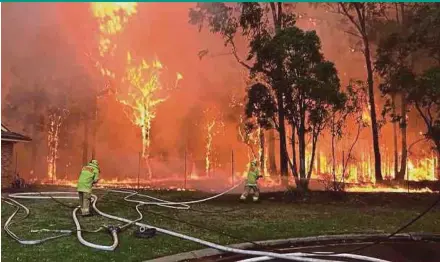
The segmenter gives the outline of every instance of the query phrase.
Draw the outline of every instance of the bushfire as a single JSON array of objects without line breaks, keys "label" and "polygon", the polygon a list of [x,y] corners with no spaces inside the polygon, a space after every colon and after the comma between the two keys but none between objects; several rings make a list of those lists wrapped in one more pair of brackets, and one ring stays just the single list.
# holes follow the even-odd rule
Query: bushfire
[{"label": "bushfire", "polygon": [[[257,159],[265,177],[260,181],[262,189],[268,191],[286,189],[277,171],[269,168],[270,144],[281,139],[277,137],[270,139],[263,127],[257,126],[247,130],[244,108],[245,94],[234,96],[229,106],[219,109],[207,102],[201,110],[200,114],[187,122],[203,122],[201,126],[190,125],[189,132],[197,132],[199,145],[192,147],[185,145],[185,154],[181,148],[173,148],[178,171],[174,171],[164,174],[154,169],[152,161],[161,162],[164,166],[171,165],[172,160],[167,159],[167,153],[156,148],[162,146],[153,139],[156,134],[155,124],[160,118],[159,110],[162,105],[168,103],[178,90],[190,76],[191,70],[181,73],[185,68],[177,67],[176,71],[168,68],[169,63],[166,59],[143,53],[120,40],[138,13],[138,3],[113,3],[90,3],[93,18],[98,24],[96,47],[96,74],[112,83],[115,93],[115,101],[133,128],[141,137],[137,139],[135,157],[140,150],[141,161],[131,162],[126,165],[133,166],[146,164],[147,173],[128,174],[105,170],[100,186],[165,188],[185,190],[203,189],[219,191],[246,177],[249,161]],[[377,185],[375,180],[373,154],[368,142],[356,145],[357,153],[347,157],[346,146],[341,143],[335,162],[324,141],[324,134],[319,139],[314,162],[312,166],[311,189],[326,189],[326,184],[334,182],[345,183],[347,191],[374,191],[407,192],[408,188],[402,185],[390,186]],[[67,113],[61,110],[50,115],[47,133],[47,176],[39,181],[45,184],[76,186],[76,181],[72,179],[60,179],[60,177],[69,177],[66,170],[56,165],[59,157],[60,133]],[[428,151],[420,150],[421,154],[408,156],[404,180],[411,181],[435,181],[439,179],[437,172],[437,156]],[[383,149],[382,170],[385,180],[394,180],[394,159],[388,149]],[[363,122],[371,123],[370,106],[365,106],[360,114]],[[312,157],[312,147],[307,145],[305,161],[308,168]],[[227,133],[236,140],[235,145],[220,137],[220,132]],[[181,136],[181,130],[175,131],[176,140],[190,140]],[[418,189],[410,188],[409,192],[431,192],[431,189]],[[289,185],[295,184],[292,174],[289,174]],[[228,112],[237,109],[234,117],[228,117]],[[287,151],[292,157],[294,148],[290,146]],[[280,158],[278,149],[272,158]],[[187,162],[187,153],[194,158]],[[177,147],[176,143],[168,147]],[[335,168],[333,162],[337,163]]]}]

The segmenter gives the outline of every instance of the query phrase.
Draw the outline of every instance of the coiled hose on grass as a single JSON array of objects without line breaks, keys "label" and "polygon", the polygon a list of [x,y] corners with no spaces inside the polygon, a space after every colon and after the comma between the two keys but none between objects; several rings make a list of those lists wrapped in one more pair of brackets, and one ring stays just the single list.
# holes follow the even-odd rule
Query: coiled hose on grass
[{"label": "coiled hose on grass", "polygon": [[[92,195],[92,208],[101,216],[126,223],[119,227],[112,227],[108,228],[113,238],[114,242],[112,246],[106,246],[94,244],[83,239],[81,232],[81,228],[77,219],[76,214],[78,207],[72,213],[77,229],[77,237],[82,244],[96,249],[110,251],[114,250],[118,244],[118,239],[117,234],[120,229],[124,229],[131,225],[147,228],[153,228],[157,231],[168,235],[195,242],[221,251],[253,256],[269,258],[276,258],[284,260],[312,262],[339,261],[337,260],[326,260],[310,257],[314,255],[281,254],[273,252],[269,252],[249,250],[244,250],[225,246],[203,240],[176,232],[146,224],[139,222],[143,218],[142,214],[139,210],[139,207],[145,205],[154,205],[168,208],[189,209],[191,204],[204,202],[214,199],[231,191],[241,185],[243,182],[219,194],[206,198],[198,200],[179,202],[168,201],[133,191],[117,190],[107,190],[111,192],[129,194],[123,199],[129,202],[137,203],[136,209],[140,216],[137,220],[131,220],[106,213],[99,210],[96,206],[98,198],[96,195]],[[75,192],[28,192],[26,193],[9,194],[9,198],[28,199],[48,199],[52,198],[69,199],[78,199],[78,196],[63,196]],[[25,241],[21,240],[14,234],[10,231],[8,227],[12,218],[18,211],[17,209],[11,217],[10,217],[5,225],[6,232],[13,238],[21,243],[28,243]],[[63,234],[41,240],[36,240],[30,243],[34,244],[41,243],[48,240],[64,236]],[[129,199],[134,196],[144,197],[155,201],[145,201]],[[27,212],[29,215],[29,211],[25,206],[20,204]],[[65,235],[73,233],[72,231],[66,232]]]}]

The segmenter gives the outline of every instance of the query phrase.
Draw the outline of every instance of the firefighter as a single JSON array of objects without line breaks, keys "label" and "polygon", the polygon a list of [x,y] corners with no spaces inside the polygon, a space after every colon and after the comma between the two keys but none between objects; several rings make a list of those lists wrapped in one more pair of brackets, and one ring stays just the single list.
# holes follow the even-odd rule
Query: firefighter
[{"label": "firefighter", "polygon": [[98,161],[96,160],[91,160],[88,164],[83,167],[78,180],[77,189],[79,196],[79,201],[81,208],[81,212],[82,216],[91,216],[90,209],[92,188],[94,184],[98,183],[100,171]]},{"label": "firefighter", "polygon": [[244,193],[241,195],[240,200],[246,200],[248,195],[252,190],[253,194],[253,201],[256,202],[259,200],[259,196],[260,192],[258,187],[257,180],[262,177],[259,172],[259,170],[257,166],[257,161],[253,160],[255,161],[251,161],[250,165],[250,169],[249,169]]}]

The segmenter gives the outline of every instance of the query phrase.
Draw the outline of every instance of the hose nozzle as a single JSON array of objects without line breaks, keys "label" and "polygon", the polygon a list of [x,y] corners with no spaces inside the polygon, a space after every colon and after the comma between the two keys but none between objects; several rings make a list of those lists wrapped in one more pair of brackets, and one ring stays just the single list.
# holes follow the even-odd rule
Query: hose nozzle
[{"label": "hose nozzle", "polygon": [[113,233],[114,232],[119,233],[121,230],[119,226],[115,226],[111,225],[107,227],[107,231],[108,229],[109,233]]}]

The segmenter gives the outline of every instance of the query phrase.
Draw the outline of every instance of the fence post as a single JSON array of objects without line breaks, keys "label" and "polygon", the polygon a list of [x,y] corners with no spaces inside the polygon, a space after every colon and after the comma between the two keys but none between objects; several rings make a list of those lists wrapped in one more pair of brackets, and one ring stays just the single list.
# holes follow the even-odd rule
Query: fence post
[{"label": "fence post", "polygon": [[139,152],[139,161],[138,170],[137,185],[138,190],[140,187],[140,180],[141,164],[141,159],[142,155],[141,157],[141,152]]},{"label": "fence post", "polygon": [[185,160],[184,165],[184,189],[186,189],[187,179],[187,151],[185,147],[184,162]]},{"label": "fence post", "polygon": [[234,152],[232,149],[231,154],[231,179],[232,177],[231,182],[233,186],[234,184]]},{"label": "fence post", "polygon": [[345,168],[345,152],[343,149],[342,154],[342,171],[341,169],[342,176],[341,181],[342,179],[342,183],[344,183],[344,178],[345,180],[344,174],[345,176],[344,171],[346,171]]},{"label": "fence post", "polygon": [[407,167],[406,173],[407,171],[407,190],[409,194],[410,192],[409,177],[409,174],[408,163],[406,167]]},{"label": "fence post", "polygon": [[16,152],[15,157],[15,174],[17,174],[18,159],[18,152]]}]

